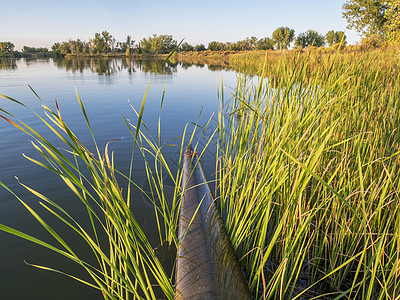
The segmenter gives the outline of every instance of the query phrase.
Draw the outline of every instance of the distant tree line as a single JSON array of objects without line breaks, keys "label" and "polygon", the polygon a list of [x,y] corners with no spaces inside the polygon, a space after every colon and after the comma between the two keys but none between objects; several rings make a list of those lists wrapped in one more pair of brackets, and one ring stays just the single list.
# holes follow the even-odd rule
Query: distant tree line
[{"label": "distant tree line", "polygon": [[273,49],[273,41],[269,38],[263,38],[259,39],[253,36],[254,37],[248,37],[243,40],[235,42],[229,42],[225,43],[214,41],[210,42],[207,49],[213,51],[239,51],[260,50],[264,50]]},{"label": "distant tree line", "polygon": [[0,56],[7,56],[7,54],[18,54],[28,56],[47,56],[54,55],[58,56],[73,55],[118,55],[145,54],[166,54],[177,48],[177,52],[200,51],[242,51],[263,50],[286,49],[290,47],[294,41],[294,46],[304,48],[312,46],[319,47],[327,44],[331,46],[339,43],[346,44],[346,37],[343,32],[331,30],[324,36],[311,29],[306,32],[299,34],[296,38],[294,29],[286,27],[279,27],[273,32],[271,37],[267,37],[259,38],[252,36],[236,42],[225,42],[213,41],[208,43],[207,47],[203,44],[198,44],[194,46],[184,42],[179,45],[172,35],[165,34],[161,35],[154,34],[147,38],[142,39],[136,43],[129,34],[124,41],[118,41],[108,32],[95,33],[94,37],[87,41],[79,39],[53,43],[50,51],[46,48],[39,48],[24,46],[21,52],[14,51],[15,45],[10,42],[0,42]]},{"label": "distant tree line", "polygon": [[41,47],[37,48],[33,47],[23,46],[22,53],[27,54],[35,55],[36,54],[40,54],[44,55],[50,52],[49,51],[47,48]]},{"label": "distant tree line", "polygon": [[21,52],[17,51],[15,51],[15,45],[11,42],[0,42],[0,57],[11,57],[32,56],[47,56],[51,55],[51,54],[47,48],[39,48],[24,46]]},{"label": "distant tree line", "polygon": [[[129,34],[124,41],[117,41],[107,30],[100,33],[95,33],[94,37],[87,41],[79,39],[53,43],[50,51],[46,48],[39,48],[24,46],[21,53],[14,51],[14,44],[10,42],[0,42],[0,55],[5,56],[9,54],[17,53],[25,55],[42,56],[57,55],[55,56],[76,55],[110,55],[119,54],[123,55],[140,54],[167,54],[177,47],[178,44],[172,35],[165,34],[161,35],[154,34],[147,38],[142,39],[136,43]],[[343,32],[329,31],[325,37],[313,30],[309,30],[300,34],[295,38],[295,31],[287,27],[279,27],[273,32],[272,37],[264,37],[259,39],[253,36],[237,42],[225,42],[213,41],[209,43],[207,47],[203,44],[191,45],[184,41],[177,49],[178,52],[198,51],[240,51],[263,50],[286,49],[294,42],[295,47],[301,47],[305,48],[311,46],[321,47],[326,43],[330,46],[341,42],[345,43],[346,38]]]},{"label": "distant tree line", "polygon": [[203,45],[193,46],[185,42],[180,47],[179,51],[202,51],[206,50],[217,51],[240,51],[263,50],[286,49],[294,42],[294,47],[299,47],[306,48],[311,46],[320,47],[328,44],[330,47],[336,44],[342,43],[342,45],[346,45],[346,37],[343,31],[330,31],[324,36],[315,31],[310,29],[307,32],[301,33],[295,38],[295,30],[287,27],[278,27],[273,33],[271,37],[258,38],[253,36],[237,42],[227,42],[225,43],[217,41],[213,41],[208,44],[207,48]]},{"label": "distant tree line", "polygon": [[[167,34],[161,35],[154,34],[147,38],[142,39],[136,43],[129,34],[124,41],[118,41],[107,31],[95,34],[93,38],[86,41],[78,39],[55,43],[51,48],[52,52],[59,56],[70,55],[102,55],[123,54],[127,55],[134,54],[167,54],[177,47],[178,43],[172,36]],[[208,43],[207,47],[203,44],[192,45],[184,41],[177,49],[178,52],[199,51],[203,51],[207,50],[214,51],[240,51],[263,50],[286,49],[294,42],[295,47],[301,47],[305,48],[311,46],[319,47],[328,44],[331,46],[342,41],[345,43],[346,38],[343,32],[330,31],[325,37],[313,30],[309,30],[295,38],[294,30],[287,27],[279,27],[273,32],[272,37],[264,37],[259,39],[253,36],[237,42],[227,42],[213,41]]]},{"label": "distant tree line", "polygon": [[159,35],[155,34],[152,36],[141,40],[136,44],[129,34],[124,41],[117,41],[107,30],[100,33],[95,33],[93,38],[86,41],[78,39],[55,43],[52,47],[52,52],[60,56],[69,55],[76,55],[81,54],[85,55],[116,54],[123,54],[128,55],[136,53],[140,54],[144,53],[151,54],[165,54],[170,52],[177,46],[177,42],[173,39],[172,35]]},{"label": "distant tree line", "polygon": [[[254,37],[249,37],[244,40],[233,43],[228,42],[224,44],[220,42],[215,41],[208,43],[208,50],[217,51],[237,51],[260,50],[288,49],[294,41],[294,46],[296,47],[306,48],[311,46],[320,47],[327,44],[331,47],[339,43],[346,44],[346,37],[342,31],[330,31],[324,36],[311,29],[303,33],[300,33],[296,38],[294,29],[286,27],[279,27],[273,32],[271,37],[258,38]],[[190,51],[193,47],[187,44],[182,49],[182,51]]]}]

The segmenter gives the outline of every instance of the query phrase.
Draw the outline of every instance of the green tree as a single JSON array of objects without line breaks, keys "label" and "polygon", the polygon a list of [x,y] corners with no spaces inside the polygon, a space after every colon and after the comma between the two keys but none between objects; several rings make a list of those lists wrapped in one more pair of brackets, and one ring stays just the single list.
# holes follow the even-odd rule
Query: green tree
[{"label": "green tree", "polygon": [[244,40],[238,41],[237,42],[232,45],[234,45],[233,48],[234,48],[238,51],[245,51],[254,50],[256,46],[258,39],[255,37],[248,37]]},{"label": "green tree", "polygon": [[44,53],[48,53],[48,49],[46,48],[41,48],[43,47],[37,48],[35,47],[23,46],[22,52],[28,54],[33,54]]},{"label": "green tree", "polygon": [[64,56],[68,54],[76,55],[79,54],[86,54],[90,53],[90,42],[83,41],[83,40],[78,39],[76,40],[70,40],[62,42],[62,43],[58,42],[53,44],[51,48],[51,51],[58,56]]},{"label": "green tree", "polygon": [[258,39],[258,38],[253,36],[251,37],[246,38],[246,40],[245,40],[247,45],[250,51],[251,50],[255,50],[257,45]]},{"label": "green tree", "polygon": [[267,38],[262,38],[258,40],[256,46],[256,50],[273,50],[274,48],[274,42],[271,38],[265,37]]},{"label": "green tree", "polygon": [[104,30],[101,34],[105,44],[104,53],[105,53],[109,52],[111,47],[115,42],[115,40],[109,32],[105,31]]},{"label": "green tree", "polygon": [[95,33],[95,37],[92,40],[92,41],[94,48],[94,53],[100,54],[101,53],[105,52],[106,45],[104,40],[100,33]]},{"label": "green tree", "polygon": [[126,39],[126,44],[127,48],[125,52],[127,56],[129,56],[131,52],[132,47],[133,49],[134,43],[135,41],[132,39],[130,35],[128,35]]},{"label": "green tree", "polygon": [[385,17],[387,21],[385,24],[384,29],[385,30],[387,39],[391,42],[393,42],[400,43],[400,1],[398,0],[388,0],[384,2],[386,6]]},{"label": "green tree", "polygon": [[329,45],[327,46],[331,47],[336,44],[341,43],[342,43],[343,46],[345,46],[347,42],[346,41],[346,36],[343,31],[338,31],[330,30],[332,31],[328,31],[325,36],[325,42]]},{"label": "green tree", "polygon": [[287,27],[279,27],[273,32],[272,37],[272,38],[277,49],[287,49],[294,38],[294,33],[295,33],[294,29],[291,29]]},{"label": "green tree", "polygon": [[306,38],[306,33],[300,33],[295,40],[295,47],[297,47],[306,48],[308,44],[307,37]]},{"label": "green tree", "polygon": [[77,54],[77,46],[76,41],[72,40],[69,40],[68,42],[70,46],[71,52],[72,56],[73,55]]},{"label": "green tree", "polygon": [[237,43],[236,43],[229,42],[225,43],[226,50],[234,51],[238,51],[240,50],[237,44]]},{"label": "green tree", "polygon": [[60,50],[61,54],[65,55],[68,54],[72,53],[70,46],[71,45],[67,42],[62,42],[60,46]]},{"label": "green tree", "polygon": [[86,41],[82,41],[82,53],[85,54],[89,54],[90,52],[91,43]]},{"label": "green tree", "polygon": [[160,52],[161,46],[159,43],[159,39],[158,39],[156,34],[154,34],[153,37],[145,38],[142,39],[140,45],[141,43],[141,51],[144,53],[152,54],[156,54]]},{"label": "green tree", "polygon": [[299,34],[295,41],[295,46],[305,48],[311,46],[320,47],[324,45],[324,36],[320,35],[317,31],[310,29],[307,32]]},{"label": "green tree", "polygon": [[192,51],[193,51],[193,49],[194,47],[186,42],[185,42],[181,44],[180,49],[180,50],[185,52]]},{"label": "green tree", "polygon": [[172,35],[161,35],[159,36],[155,34],[152,35],[154,36],[147,38],[143,38],[140,43],[140,49],[143,53],[156,54],[165,54],[170,52],[177,46],[177,42],[173,39]]},{"label": "green tree", "polygon": [[77,54],[83,54],[85,50],[84,43],[82,40],[78,39],[75,42],[75,47]]},{"label": "green tree", "polygon": [[205,45],[203,44],[199,44],[195,46],[194,45],[193,51],[197,51],[197,52],[201,51],[205,51],[206,49]]},{"label": "green tree", "polygon": [[53,44],[51,48],[51,50],[52,52],[57,54],[57,52],[60,54],[58,51],[59,51],[60,45],[60,44],[61,43],[57,42]]},{"label": "green tree", "polygon": [[57,43],[59,42],[56,43],[55,42],[51,48],[52,52],[58,56],[64,56],[71,53],[70,43],[68,42]]},{"label": "green tree", "polygon": [[148,53],[153,54],[160,53],[161,49],[160,40],[158,39],[156,34],[154,34],[153,37],[149,37],[146,41],[146,38],[143,38],[142,43],[142,48],[144,53]]},{"label": "green tree", "polygon": [[385,35],[385,29],[384,27],[388,19],[386,13],[388,6],[386,2],[382,0],[348,0],[342,5],[343,11],[343,17],[347,20],[348,24],[347,28],[354,29],[366,37],[375,34],[384,37]]},{"label": "green tree", "polygon": [[93,45],[92,49],[93,53],[102,54],[106,54],[112,50],[114,50],[115,43],[116,41],[110,33],[106,31],[104,31],[100,34],[101,33],[95,33],[95,37],[90,41]]},{"label": "green tree", "polygon": [[118,43],[117,41],[113,36],[110,41],[110,48],[111,52],[113,52],[114,54],[117,45]]},{"label": "green tree", "polygon": [[161,40],[161,52],[162,54],[166,54],[174,50],[174,49],[177,45],[177,41],[173,39],[173,36],[171,35],[160,35],[159,37]]},{"label": "green tree", "polygon": [[0,52],[10,52],[14,51],[14,47],[15,47],[13,43],[8,41],[6,42],[0,42]]},{"label": "green tree", "polygon": [[308,46],[312,46],[319,47],[324,46],[325,42],[324,40],[324,36],[318,33],[317,31],[309,29],[306,33],[308,41]]},{"label": "green tree", "polygon": [[134,43],[135,42],[129,34],[126,38],[125,42],[121,42],[117,43],[117,47],[119,45],[120,48],[119,49],[120,51],[118,52],[122,52],[126,54],[126,56],[129,56],[131,54]]},{"label": "green tree", "polygon": [[209,43],[207,49],[211,51],[224,51],[225,49],[225,44],[221,42],[213,41]]}]

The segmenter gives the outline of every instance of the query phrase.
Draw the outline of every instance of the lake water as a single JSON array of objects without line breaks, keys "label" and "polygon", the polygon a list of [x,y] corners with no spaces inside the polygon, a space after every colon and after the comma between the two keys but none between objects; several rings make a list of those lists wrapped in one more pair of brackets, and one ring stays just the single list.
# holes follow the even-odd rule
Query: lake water
[{"label": "lake water", "polygon": [[[157,125],[163,91],[166,86],[163,108],[161,112],[162,144],[182,135],[186,123],[193,129],[192,121],[203,126],[218,108],[217,88],[222,78],[226,87],[234,86],[236,81],[235,72],[205,65],[170,63],[161,68],[159,60],[91,59],[58,59],[29,59],[10,60],[0,59],[0,94],[9,96],[20,101],[43,116],[43,111],[38,100],[27,84],[31,86],[47,105],[54,109],[56,98],[64,119],[85,145],[91,145],[91,138],[78,104],[74,85],[84,103],[99,146],[104,149],[107,141],[124,138],[109,145],[115,154],[116,168],[127,174],[131,155],[132,137],[121,116],[135,120],[135,115],[130,105],[139,110],[147,86],[151,82],[144,115],[144,121],[153,135],[157,138]],[[0,299],[101,299],[99,292],[61,275],[27,266],[24,262],[47,266],[74,274],[83,274],[80,268],[70,261],[41,247],[0,231]],[[60,229],[62,225],[42,210],[36,198],[19,185],[15,176],[23,183],[43,193],[78,218],[85,216],[84,208],[63,183],[58,176],[28,161],[22,154],[40,159],[39,155],[29,142],[29,137],[4,121],[0,119],[0,180],[13,190],[16,194],[46,217],[53,226]],[[56,244],[15,197],[0,186],[0,223],[13,227]],[[50,139],[54,140],[38,119],[31,111],[1,97],[0,108],[9,112],[36,129]],[[133,196],[135,214],[155,245],[157,241],[153,226],[152,210],[137,191]],[[142,163],[138,161],[134,170],[134,180],[140,185],[146,185]],[[178,147],[168,147],[163,154],[172,166],[180,153]],[[207,175],[211,176],[213,168],[211,152],[203,163]],[[63,230],[63,236],[79,250],[80,246],[71,232]],[[214,116],[205,135],[210,134],[217,126]],[[196,136],[202,145],[202,137]]]}]

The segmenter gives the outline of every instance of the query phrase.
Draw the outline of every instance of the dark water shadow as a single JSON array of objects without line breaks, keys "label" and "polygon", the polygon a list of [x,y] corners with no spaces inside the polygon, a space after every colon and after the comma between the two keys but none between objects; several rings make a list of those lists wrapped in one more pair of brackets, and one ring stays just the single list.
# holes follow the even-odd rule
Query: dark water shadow
[{"label": "dark water shadow", "polygon": [[17,65],[17,60],[13,58],[0,58],[0,70],[14,70],[18,68]]},{"label": "dark water shadow", "polygon": [[196,67],[202,68],[207,65],[210,71],[230,70],[228,63],[226,61],[214,62],[194,60],[190,61],[191,60],[180,61],[173,58],[163,64],[164,60],[163,58],[112,58],[88,57],[68,57],[64,58],[55,58],[54,62],[58,69],[64,69],[68,71],[81,73],[88,72],[96,73],[99,75],[112,75],[121,72],[128,72],[130,75],[138,71],[156,75],[171,75],[178,72],[178,67],[185,69],[195,66]]}]

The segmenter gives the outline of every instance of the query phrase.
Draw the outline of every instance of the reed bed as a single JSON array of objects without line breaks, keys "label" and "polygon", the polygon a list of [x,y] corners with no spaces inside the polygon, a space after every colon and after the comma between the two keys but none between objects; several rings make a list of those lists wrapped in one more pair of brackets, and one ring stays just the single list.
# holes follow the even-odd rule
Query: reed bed
[{"label": "reed bed", "polygon": [[[103,150],[99,148],[83,103],[77,91],[76,96],[93,141],[91,145],[84,145],[65,122],[56,102],[54,111],[45,104],[33,89],[31,89],[41,103],[46,117],[32,111],[48,130],[47,134],[41,133],[0,107],[0,117],[11,125],[22,131],[32,139],[32,145],[42,157],[42,161],[29,157],[25,157],[35,164],[58,175],[82,203],[82,209],[86,209],[90,227],[81,225],[87,220],[78,220],[73,217],[56,202],[22,183],[20,184],[39,199],[41,205],[76,234],[91,251],[91,257],[82,257],[82,252],[66,242],[62,232],[58,232],[27,203],[0,181],[0,185],[11,193],[53,237],[53,241],[42,240],[0,223],[0,230],[32,242],[57,253],[80,265],[93,280],[89,281],[53,268],[39,265],[28,264],[37,268],[62,274],[100,291],[104,299],[174,299],[174,267],[168,272],[172,267],[163,265],[156,253],[157,247],[168,247],[172,254],[178,247],[177,232],[181,199],[183,192],[181,188],[183,155],[187,143],[196,145],[195,136],[202,139],[211,117],[204,127],[196,126],[190,132],[187,124],[177,144],[161,144],[161,122],[159,118],[157,137],[152,137],[142,118],[150,84],[145,93],[139,112],[133,108],[133,118],[122,117],[132,137],[132,152],[129,174],[124,174],[115,169],[113,153],[109,151],[109,144],[116,140],[111,140]],[[158,228],[159,244],[152,245],[138,222],[132,209],[132,189],[139,189],[149,203],[153,205],[155,218],[154,226]],[[148,183],[148,191],[131,180],[137,166],[134,162],[135,150],[142,156]],[[171,168],[163,155],[163,148],[171,146],[179,147],[178,167]],[[29,109],[21,102],[5,95],[0,95],[3,98]],[[211,141],[211,136],[198,156],[202,157]],[[160,111],[162,108],[165,89],[161,101]],[[174,187],[172,195],[170,185],[172,181]]]},{"label": "reed bed", "polygon": [[[137,122],[133,123],[127,119],[124,119],[133,137],[132,161],[129,174],[122,174],[115,169],[113,153],[108,153],[109,142],[102,151],[97,144],[82,101],[76,92],[77,98],[82,111],[82,115],[93,138],[92,145],[84,145],[64,121],[56,103],[56,107],[54,111],[44,103],[33,90],[40,100],[46,116],[35,113],[50,133],[40,134],[36,130],[1,108],[3,119],[28,135],[32,140],[33,147],[40,153],[42,160],[26,157],[30,161],[58,175],[82,203],[82,209],[86,209],[90,227],[82,227],[83,220],[75,219],[57,203],[22,183],[20,184],[37,197],[44,208],[76,233],[77,239],[81,239],[91,252],[91,256],[89,260],[83,258],[80,249],[75,249],[64,240],[62,232],[57,232],[41,216],[0,181],[0,185],[11,192],[55,240],[51,241],[41,240],[0,223],[0,230],[4,231],[42,246],[63,256],[80,265],[93,280],[89,281],[46,266],[31,265],[38,268],[63,274],[100,291],[104,299],[155,299],[161,294],[168,299],[174,299],[174,293],[171,274],[167,274],[148,239],[136,219],[131,207],[131,193],[133,188],[142,189],[131,180],[134,169],[133,160],[135,149],[140,148],[142,119],[146,100],[147,90],[139,112],[135,111]],[[157,202],[155,194],[142,192],[150,202]],[[7,96],[0,96],[25,107],[24,104]],[[162,155],[157,155],[156,164],[163,161]],[[161,221],[157,224],[163,240],[161,227],[163,223]],[[124,187],[118,182],[117,177],[124,179]],[[51,143],[49,139],[55,137],[55,141]],[[157,187],[163,186],[161,181]],[[92,260],[96,263],[87,263]],[[159,207],[155,206],[156,212]]]},{"label": "reed bed", "polygon": [[[279,64],[284,64],[287,70],[292,71],[296,68],[303,66],[310,70],[317,70],[321,71],[321,67],[330,67],[333,57],[335,61],[335,67],[341,66],[342,67],[350,67],[367,70],[371,66],[386,72],[385,77],[390,78],[393,80],[397,78],[400,68],[400,49],[398,45],[389,47],[364,50],[356,48],[352,50],[336,50],[324,47],[304,49],[284,50],[277,51],[273,50],[263,51],[250,51],[231,54],[229,57],[229,66],[239,72],[254,75],[260,75],[263,71],[269,78],[281,75],[282,68],[279,68]],[[312,74],[308,73],[308,77]]]},{"label": "reed bed", "polygon": [[322,298],[327,299],[400,299],[400,276],[399,151],[399,98],[400,92],[399,75],[386,65],[373,60],[370,53],[356,59],[352,57],[336,58],[334,53],[315,64],[313,56],[292,55],[269,64],[268,58],[260,68],[262,77],[251,82],[245,75],[239,78],[237,87],[230,94],[230,103],[226,104],[226,93],[220,92],[221,107],[229,107],[219,115],[219,151],[216,175],[218,203],[233,245],[237,252],[247,276],[250,288],[257,298],[300,299]]}]

